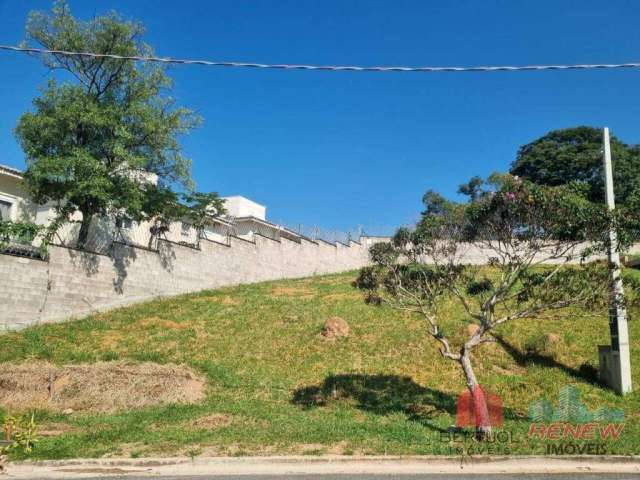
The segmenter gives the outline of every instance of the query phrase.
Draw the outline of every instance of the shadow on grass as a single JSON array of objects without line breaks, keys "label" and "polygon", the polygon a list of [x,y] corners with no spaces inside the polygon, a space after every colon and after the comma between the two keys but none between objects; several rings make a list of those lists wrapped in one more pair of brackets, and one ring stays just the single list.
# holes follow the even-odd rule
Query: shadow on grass
[{"label": "shadow on grass", "polygon": [[598,372],[596,368],[589,364],[585,363],[581,364],[579,368],[571,367],[560,362],[551,356],[532,352],[525,352],[519,349],[499,335],[495,334],[493,335],[497,342],[515,361],[519,366],[535,365],[558,369],[578,380],[589,383],[603,388],[607,388],[599,379]]},{"label": "shadow on grass", "polygon": [[[444,432],[450,428],[438,425],[437,420],[441,415],[448,414],[455,418],[457,396],[417,384],[410,377],[394,375],[341,374],[328,376],[321,384],[299,388],[293,392],[292,403],[306,409],[328,406],[332,403],[342,400],[355,402],[355,408],[380,415],[386,415],[392,413],[404,413],[412,420],[434,430]],[[504,419],[521,419],[518,415],[510,409],[504,408]]]}]

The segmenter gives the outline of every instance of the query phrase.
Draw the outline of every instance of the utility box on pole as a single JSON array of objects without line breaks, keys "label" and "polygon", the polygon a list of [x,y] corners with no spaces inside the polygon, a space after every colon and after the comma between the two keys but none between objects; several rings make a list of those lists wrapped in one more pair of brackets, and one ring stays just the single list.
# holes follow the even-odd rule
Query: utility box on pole
[{"label": "utility box on pole", "polygon": [[[619,394],[625,394],[632,391],[630,355],[626,308],[624,302],[624,292],[621,274],[620,260],[615,229],[611,226],[609,233],[608,259],[610,283],[609,319],[611,338],[611,346],[599,346],[599,368],[600,378],[604,381]],[[609,129],[605,127],[603,131],[603,154],[606,200],[607,207],[610,211],[614,211],[615,205],[609,133]]]}]

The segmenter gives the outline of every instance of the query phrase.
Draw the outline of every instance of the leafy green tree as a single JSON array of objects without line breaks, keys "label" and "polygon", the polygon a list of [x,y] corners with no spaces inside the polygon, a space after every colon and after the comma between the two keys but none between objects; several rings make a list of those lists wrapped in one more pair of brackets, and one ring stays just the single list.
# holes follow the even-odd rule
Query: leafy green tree
[{"label": "leafy green tree", "polygon": [[[182,155],[178,138],[199,124],[200,119],[187,109],[176,107],[173,100],[165,94],[171,88],[171,81],[160,66],[123,60],[47,54],[41,57],[49,69],[64,71],[63,78],[72,78],[61,82],[51,79],[34,103],[34,110],[22,115],[16,128],[16,134],[26,154],[27,160],[25,182],[34,200],[40,203],[52,202],[58,210],[56,226],[68,220],[73,213],[80,212],[82,216],[78,242],[80,246],[85,244],[92,219],[99,214],[124,212],[132,217],[139,216],[146,201],[150,176],[155,174],[161,186],[179,186],[191,188],[190,161]],[[144,30],[141,24],[124,20],[114,12],[84,22],[73,17],[67,3],[60,1],[55,3],[51,14],[31,12],[26,26],[27,40],[49,49],[124,55],[149,55],[153,51],[141,41]]]},{"label": "leafy green tree", "polygon": [[172,223],[182,218],[186,212],[185,206],[180,203],[180,199],[178,194],[169,188],[155,185],[149,185],[145,190],[142,208],[132,216],[130,218],[135,221],[140,222],[146,221],[150,222],[149,233],[150,233],[147,248],[152,249],[155,243],[169,232]]},{"label": "leafy green tree", "polygon": [[[542,185],[555,186],[576,182],[586,184],[590,200],[597,202],[604,202],[604,184],[602,150],[602,130],[593,127],[581,126],[580,127],[555,130],[532,142],[520,147],[516,159],[510,168],[510,173]],[[631,196],[640,191],[640,148],[627,145],[614,136],[610,136],[615,192],[617,202],[622,205],[626,204]]]},{"label": "leafy green tree", "polygon": [[[450,202],[432,192],[424,196],[426,211],[414,229],[400,229],[389,243],[376,244],[371,250],[372,265],[361,270],[354,285],[365,292],[365,300],[375,305],[385,304],[421,316],[426,322],[426,329],[444,358],[458,363],[474,402],[477,437],[487,438],[491,431],[486,397],[474,368],[474,355],[480,355],[479,346],[492,340],[491,333],[500,326],[513,321],[536,321],[550,315],[558,317],[571,306],[585,306],[592,312],[599,307],[604,311],[607,301],[608,271],[599,264],[578,262],[603,246],[611,220],[604,205],[591,202],[570,186],[544,187],[510,176],[500,175],[483,184],[492,187],[466,204]],[[490,269],[472,265],[473,258],[464,257],[470,247],[479,249],[482,256],[489,259]],[[456,318],[443,314],[441,306],[452,301],[459,303],[463,314]],[[468,332],[461,338],[455,333],[462,330]],[[584,241],[591,241],[591,248],[585,248]]]},{"label": "leafy green tree", "polygon": [[203,236],[204,229],[212,216],[217,217],[227,213],[224,205],[225,201],[215,192],[204,193],[200,192],[193,192],[182,195],[185,205],[185,211],[184,216],[191,224],[197,233],[196,238],[196,246],[200,248],[200,241]]},{"label": "leafy green tree", "polygon": [[475,200],[479,198],[484,192],[483,191],[484,180],[478,176],[474,176],[466,183],[460,185],[458,189],[458,193],[468,196],[471,200]]}]

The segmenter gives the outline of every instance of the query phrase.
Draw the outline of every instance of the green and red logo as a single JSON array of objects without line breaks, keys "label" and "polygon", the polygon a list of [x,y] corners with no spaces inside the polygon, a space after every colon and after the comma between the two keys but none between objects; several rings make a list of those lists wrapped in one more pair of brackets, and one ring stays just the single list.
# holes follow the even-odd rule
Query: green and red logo
[{"label": "green and red logo", "polygon": [[[552,440],[559,443],[547,445],[547,452],[555,454],[604,454],[609,452],[605,442],[617,440],[624,431],[624,412],[619,409],[604,407],[591,411],[581,402],[579,390],[575,386],[567,385],[560,389],[557,407],[545,398],[541,398],[530,405],[529,410],[529,418],[531,422],[528,433],[530,439]],[[588,442],[580,445],[579,440]]]}]

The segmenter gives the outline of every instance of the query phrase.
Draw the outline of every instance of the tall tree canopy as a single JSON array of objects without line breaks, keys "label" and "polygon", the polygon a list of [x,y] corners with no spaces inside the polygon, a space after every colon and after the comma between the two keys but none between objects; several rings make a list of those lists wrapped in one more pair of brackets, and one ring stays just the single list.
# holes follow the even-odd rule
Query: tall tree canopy
[{"label": "tall tree canopy", "polygon": [[[580,182],[589,187],[588,196],[593,201],[602,202],[604,198],[604,186],[602,152],[602,130],[593,127],[582,126],[578,127],[551,131],[544,136],[520,148],[510,170],[511,174],[520,176],[541,185],[556,186],[573,182]],[[640,148],[627,145],[611,135],[611,148],[616,199],[618,203],[625,204],[640,188]]]},{"label": "tall tree canopy", "polygon": [[[178,138],[199,124],[200,119],[190,110],[177,107],[167,93],[172,84],[161,66],[116,59],[65,56],[52,53],[41,58],[50,69],[63,71],[64,81],[50,80],[39,97],[34,100],[34,111],[25,113],[18,122],[16,134],[27,156],[26,184],[35,200],[40,203],[52,201],[57,204],[60,222],[76,211],[83,213],[78,243],[85,243],[91,219],[96,215],[111,212],[124,212],[137,219],[143,214],[147,189],[144,184],[152,177],[157,177],[160,188],[176,185],[188,188],[192,187],[189,159],[183,156]],[[86,21],[75,19],[65,1],[55,2],[51,13],[31,12],[26,26],[27,40],[49,49],[124,55],[152,55],[152,49],[142,42],[143,26],[139,23],[124,20],[115,12]]]}]

